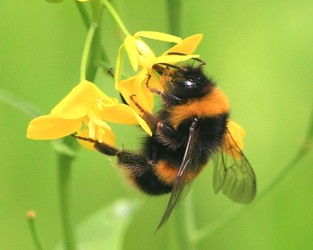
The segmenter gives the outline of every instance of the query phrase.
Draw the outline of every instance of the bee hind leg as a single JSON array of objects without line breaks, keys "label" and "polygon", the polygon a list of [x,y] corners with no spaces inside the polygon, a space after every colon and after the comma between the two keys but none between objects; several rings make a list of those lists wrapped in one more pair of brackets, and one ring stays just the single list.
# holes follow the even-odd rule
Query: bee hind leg
[{"label": "bee hind leg", "polygon": [[149,195],[159,195],[171,192],[172,186],[161,181],[156,175],[154,170],[155,166],[154,162],[143,155],[134,153],[130,151],[124,150],[119,150],[105,143],[101,143],[91,138],[79,137],[81,136],[73,135],[72,136],[78,139],[94,143],[94,148],[100,152],[106,155],[111,156],[116,156],[118,161],[118,166],[125,171],[128,178],[136,187],[145,193]]},{"label": "bee hind leg", "polygon": [[171,192],[172,186],[165,183],[160,180],[155,173],[153,169],[155,168],[155,164],[147,159],[144,155],[131,152],[129,151],[123,150],[117,153],[118,163],[119,166],[126,171],[126,175],[135,186],[139,189],[145,193],[149,195],[159,195]]},{"label": "bee hind leg", "polygon": [[98,142],[98,141],[91,138],[89,138],[78,136],[74,134],[71,135],[74,137],[80,140],[87,141],[94,144],[94,148],[100,152],[106,155],[113,156],[114,156],[120,151],[114,147],[111,146],[107,144],[102,142]]}]

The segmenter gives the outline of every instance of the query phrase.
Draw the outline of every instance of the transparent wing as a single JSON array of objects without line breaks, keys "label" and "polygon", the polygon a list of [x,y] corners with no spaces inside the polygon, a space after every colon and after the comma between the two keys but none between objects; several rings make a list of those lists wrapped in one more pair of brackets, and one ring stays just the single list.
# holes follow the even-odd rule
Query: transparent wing
[{"label": "transparent wing", "polygon": [[214,154],[213,160],[214,164],[213,183],[215,193],[218,193],[220,191],[232,200],[236,202],[243,203],[248,203],[252,201],[256,194],[256,178],[253,170],[250,164],[247,159],[238,146],[236,142],[231,134],[229,130],[227,130],[223,147],[219,150],[221,151],[215,155]]},{"label": "transparent wing", "polygon": [[198,134],[195,128],[197,122],[193,122],[190,128],[188,140],[183,159],[180,166],[177,176],[174,182],[173,187],[169,201],[167,207],[159,224],[157,230],[161,228],[169,218],[174,208],[180,199],[183,191],[185,187],[190,181],[188,177],[189,170],[194,169],[194,166],[198,164],[198,160],[195,156],[194,158],[195,146],[197,142]]}]

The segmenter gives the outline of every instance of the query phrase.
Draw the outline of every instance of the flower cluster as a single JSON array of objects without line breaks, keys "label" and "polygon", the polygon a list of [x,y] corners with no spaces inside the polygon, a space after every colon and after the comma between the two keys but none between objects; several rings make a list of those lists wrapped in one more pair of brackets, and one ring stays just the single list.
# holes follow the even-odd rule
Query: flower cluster
[{"label": "flower cluster", "polygon": [[[136,33],[133,37],[126,37],[123,45],[128,55],[131,65],[136,72],[139,67],[141,69],[136,75],[128,79],[122,80],[118,79],[116,88],[120,91],[127,103],[135,109],[137,109],[129,97],[135,94],[138,104],[145,110],[152,113],[153,103],[153,95],[146,86],[147,77],[150,76],[149,85],[152,87],[162,90],[163,88],[159,80],[152,72],[153,65],[160,63],[164,63],[173,64],[195,58],[200,56],[192,54],[196,49],[202,38],[201,34],[194,35],[182,40],[181,38],[158,32],[152,32],[144,31]],[[140,37],[144,37],[152,39],[177,43],[172,47],[160,56],[156,56],[146,43]],[[117,74],[119,76],[119,65]],[[171,52],[175,52],[177,54],[171,54]]]},{"label": "flower cluster", "polygon": [[[74,133],[80,136],[85,137],[114,146],[115,141],[114,134],[108,122],[121,124],[140,125],[144,131],[151,135],[151,130],[139,114],[136,106],[129,98],[135,94],[137,103],[146,111],[151,113],[153,108],[153,93],[147,88],[146,83],[148,75],[150,76],[149,85],[162,91],[163,87],[158,78],[153,73],[153,65],[160,63],[174,64],[194,58],[199,57],[193,53],[202,39],[202,34],[197,34],[184,39],[163,33],[144,31],[137,33],[133,36],[127,36],[119,51],[119,55],[117,61],[115,75],[116,89],[121,93],[128,105],[120,103],[114,98],[109,97],[104,93],[93,83],[85,80],[81,82],[59,103],[53,108],[50,114],[38,117],[31,121],[28,127],[27,133],[27,137],[31,139],[46,140],[50,140],[64,137]],[[225,146],[224,151],[229,154],[229,149],[236,145],[241,149],[243,145],[242,139],[244,135],[244,130],[240,125],[231,121],[228,124],[228,129],[233,136],[232,140],[227,140],[230,144]],[[143,41],[142,37],[151,39],[175,43],[175,45],[157,57],[149,46]],[[121,54],[123,50],[128,54],[129,60],[132,67],[137,73],[128,79],[120,79],[120,74],[122,70]],[[79,141],[85,146],[89,148],[93,148],[89,143]]]},{"label": "flower cluster", "polygon": [[[108,122],[121,124],[140,125],[144,131],[151,135],[151,131],[146,123],[135,110],[132,106],[120,103],[114,98],[109,97],[98,88],[94,83],[84,80],[74,87],[70,93],[53,108],[50,114],[38,117],[31,121],[27,130],[27,137],[31,139],[44,140],[49,140],[61,138],[75,133],[79,136],[87,137],[113,146],[115,141],[114,134]],[[124,44],[126,50],[129,56],[131,64],[136,71],[140,67],[141,71],[136,75],[128,79],[119,81],[117,87],[129,104],[133,104],[129,101],[129,96],[135,94],[138,98],[139,104],[150,112],[153,105],[153,96],[144,86],[146,75],[151,73],[154,64],[160,62],[173,63],[190,59],[193,55],[188,55],[195,50],[203,35],[195,35],[184,40],[167,34],[155,32],[138,32],[132,37],[126,37]],[[175,42],[176,45],[159,57],[155,56],[153,52],[145,42],[139,37],[145,37],[170,42]],[[171,51],[180,52],[186,55],[167,55]],[[152,78],[152,82],[157,83],[157,79]],[[121,65],[117,65],[117,69],[121,69]]]},{"label": "flower cluster", "polygon": [[27,138],[42,140],[50,140],[64,137],[74,133],[76,133],[80,136],[91,138],[100,142],[104,142],[110,145],[114,146],[114,135],[110,127],[107,122],[123,124],[140,124],[147,133],[151,134],[151,131],[144,121],[132,108],[127,105],[119,103],[116,99],[109,97],[104,93],[94,84],[85,80],[72,89],[72,91],[59,103],[53,108],[50,114],[38,117],[31,121],[28,127],[27,134]]}]

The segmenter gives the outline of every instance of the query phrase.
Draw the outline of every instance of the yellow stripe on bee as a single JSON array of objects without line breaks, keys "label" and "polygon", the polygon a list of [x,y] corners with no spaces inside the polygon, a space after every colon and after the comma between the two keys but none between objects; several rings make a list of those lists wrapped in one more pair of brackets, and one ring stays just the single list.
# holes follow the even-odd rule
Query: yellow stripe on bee
[{"label": "yellow stripe on bee", "polygon": [[[156,166],[156,167],[154,170],[154,171],[157,177],[165,183],[170,185],[173,184],[178,174],[179,168],[179,166],[174,165],[170,165],[170,163],[168,161],[164,160],[160,160]],[[198,172],[188,172],[187,175],[187,179],[186,177],[187,182],[191,181],[200,173],[204,166],[203,164],[197,171]],[[188,171],[188,169],[185,170]]]},{"label": "yellow stripe on bee", "polygon": [[189,101],[185,104],[176,106],[173,107],[171,111],[170,121],[173,127],[177,128],[180,123],[184,120],[194,116],[199,117],[207,117],[214,116],[229,112],[229,103],[227,95],[215,87],[210,93],[202,98],[198,99],[194,99]]}]

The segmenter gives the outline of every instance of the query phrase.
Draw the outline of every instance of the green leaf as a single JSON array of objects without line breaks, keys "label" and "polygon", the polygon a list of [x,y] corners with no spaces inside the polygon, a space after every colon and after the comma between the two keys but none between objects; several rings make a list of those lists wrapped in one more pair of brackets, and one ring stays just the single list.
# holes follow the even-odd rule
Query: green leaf
[{"label": "green leaf", "polygon": [[[39,116],[43,114],[43,112],[33,105],[21,99],[8,91],[4,90],[5,89],[0,89],[0,101],[22,112],[31,118],[34,118]],[[64,139],[60,139],[52,141],[52,146],[56,152],[64,154],[68,156],[74,157],[76,153],[72,145],[68,145],[64,143]]]},{"label": "green leaf", "polygon": [[47,2],[52,3],[59,3],[64,1],[62,0],[46,0]]},{"label": "green leaf", "polygon": [[6,90],[0,89],[0,101],[4,102],[5,103],[22,112],[28,116],[32,118],[36,117],[42,114],[43,112],[38,109],[38,108],[27,102],[14,95]]},{"label": "green leaf", "polygon": [[[79,224],[78,229],[78,244],[80,249],[91,250],[107,249],[114,250],[118,250],[122,249],[123,239],[129,225],[134,217],[134,213],[139,207],[139,201],[134,201],[122,199],[123,200],[118,200],[111,204],[96,212]],[[63,248],[59,245],[54,250],[63,250]]]}]

